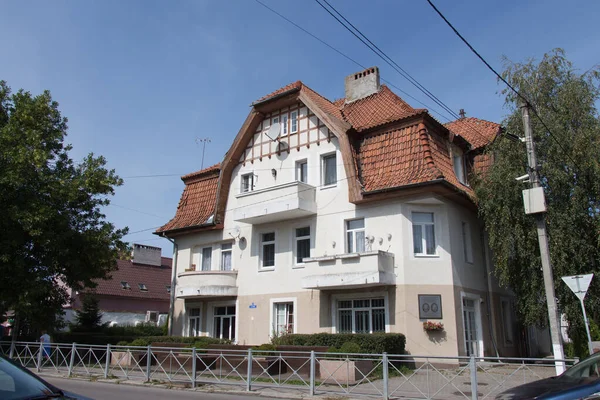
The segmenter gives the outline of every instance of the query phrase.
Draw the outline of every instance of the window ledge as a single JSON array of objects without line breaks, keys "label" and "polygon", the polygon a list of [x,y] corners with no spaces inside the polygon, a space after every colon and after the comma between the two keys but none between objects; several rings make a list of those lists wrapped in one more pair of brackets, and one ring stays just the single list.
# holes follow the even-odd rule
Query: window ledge
[{"label": "window ledge", "polygon": [[258,272],[264,272],[275,271],[275,267],[268,267],[264,268],[259,268]]},{"label": "window ledge", "polygon": [[331,189],[337,187],[337,183],[329,185],[319,187],[320,190],[324,190]]},{"label": "window ledge", "polygon": [[305,264],[303,263],[301,264],[297,264],[293,266],[292,265],[292,269],[301,269],[305,268]]},{"label": "window ledge", "polygon": [[436,254],[431,255],[427,254],[413,254],[414,258],[420,258],[424,259],[431,258],[440,258],[440,255]]}]

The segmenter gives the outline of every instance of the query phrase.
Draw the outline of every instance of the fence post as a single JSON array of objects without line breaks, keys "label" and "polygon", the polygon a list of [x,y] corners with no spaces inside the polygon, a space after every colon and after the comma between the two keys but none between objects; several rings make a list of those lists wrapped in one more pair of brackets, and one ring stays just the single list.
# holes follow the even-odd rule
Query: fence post
[{"label": "fence post", "polygon": [[252,350],[251,347],[248,351],[247,360],[248,358],[247,371],[247,382],[246,389],[248,392],[251,391],[252,373]]},{"label": "fence post", "polygon": [[146,374],[146,378],[147,382],[150,382],[151,372],[151,360],[152,354],[151,345],[148,345],[147,350],[147,363],[146,368],[147,366]]},{"label": "fence post", "polygon": [[316,364],[315,353],[312,349],[310,355],[310,373],[309,377],[310,381],[310,396],[314,396],[315,394],[315,368]]},{"label": "fence post", "polygon": [[39,372],[41,371],[41,367],[43,348],[44,342],[40,341],[39,352],[38,351],[37,362],[37,372]]},{"label": "fence post", "polygon": [[108,343],[106,349],[106,356],[105,363],[104,378],[107,379],[108,379],[110,364],[112,356],[111,347],[110,343]]},{"label": "fence post", "polygon": [[76,349],[76,344],[74,341],[72,344],[70,358],[68,370],[68,377],[71,377],[74,366],[75,355]]},{"label": "fence post", "polygon": [[193,347],[192,352],[192,388],[195,388],[196,386],[196,372],[197,364],[196,366],[197,354],[196,347]]},{"label": "fence post", "polygon": [[388,377],[389,369],[388,371],[389,366],[388,355],[386,351],[385,353],[384,351],[382,360],[383,374],[383,398],[384,400],[388,400],[389,398],[389,382]]},{"label": "fence post", "polygon": [[476,361],[475,357],[471,356],[470,361],[470,373],[471,387],[472,397],[471,395],[472,400],[477,400],[478,398],[478,391],[477,372],[477,368]]}]

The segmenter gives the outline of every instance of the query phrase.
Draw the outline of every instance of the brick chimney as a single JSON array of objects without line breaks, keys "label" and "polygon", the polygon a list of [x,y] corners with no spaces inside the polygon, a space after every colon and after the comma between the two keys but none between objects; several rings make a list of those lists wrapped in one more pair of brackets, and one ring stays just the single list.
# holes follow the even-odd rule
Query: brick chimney
[{"label": "brick chimney", "polygon": [[378,67],[372,67],[365,70],[350,75],[345,78],[345,96],[346,104],[366,97],[379,91],[380,87],[380,76]]},{"label": "brick chimney", "polygon": [[138,244],[133,244],[133,253],[132,262],[135,264],[139,264],[157,266],[161,266],[162,262],[161,255],[162,250],[160,247],[156,247]]}]

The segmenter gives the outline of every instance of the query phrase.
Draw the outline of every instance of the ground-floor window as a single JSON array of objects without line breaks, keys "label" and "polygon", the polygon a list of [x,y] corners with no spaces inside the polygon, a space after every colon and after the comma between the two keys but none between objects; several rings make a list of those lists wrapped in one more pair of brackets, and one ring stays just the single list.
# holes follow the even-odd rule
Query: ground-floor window
[{"label": "ground-floor window", "polygon": [[188,308],[188,335],[192,337],[201,336],[200,325],[200,308]]},{"label": "ground-floor window", "polygon": [[214,314],[213,337],[221,339],[235,340],[235,322],[236,306],[214,306]]},{"label": "ground-floor window", "polygon": [[283,334],[294,333],[294,309],[293,302],[283,302],[281,303],[274,303],[274,323],[273,330],[274,334],[278,336]]},{"label": "ground-floor window", "polygon": [[365,298],[367,299],[343,300],[337,300],[337,332],[342,333],[366,333],[385,332],[386,321],[385,320],[385,303],[384,298]]}]

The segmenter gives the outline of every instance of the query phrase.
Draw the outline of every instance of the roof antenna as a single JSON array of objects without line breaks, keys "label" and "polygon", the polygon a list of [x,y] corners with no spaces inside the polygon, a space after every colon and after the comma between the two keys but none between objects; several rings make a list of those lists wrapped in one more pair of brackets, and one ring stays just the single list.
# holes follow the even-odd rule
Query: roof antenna
[{"label": "roof antenna", "polygon": [[204,157],[206,144],[207,142],[209,143],[211,142],[210,138],[198,138],[198,136],[195,140],[196,144],[198,144],[202,143],[203,145],[202,157],[201,162],[201,169],[203,169]]},{"label": "roof antenna", "polygon": [[464,119],[466,115],[466,113],[464,109],[460,109],[459,113],[460,117],[460,119]]}]

